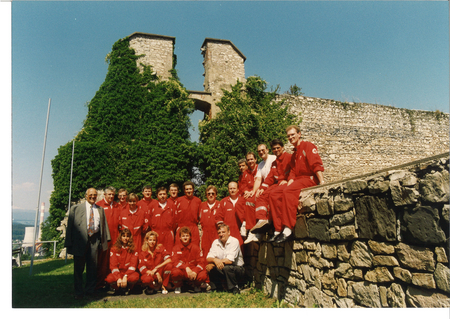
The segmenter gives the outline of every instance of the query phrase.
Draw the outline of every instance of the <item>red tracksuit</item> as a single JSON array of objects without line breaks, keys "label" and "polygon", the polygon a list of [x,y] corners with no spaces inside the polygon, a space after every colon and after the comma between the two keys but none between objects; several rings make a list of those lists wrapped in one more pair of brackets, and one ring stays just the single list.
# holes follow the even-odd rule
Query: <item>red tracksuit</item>
[{"label": "red tracksuit", "polygon": [[175,218],[175,207],[167,200],[166,205],[163,209],[160,204],[155,205],[151,208],[150,215],[150,219],[148,223],[150,229],[158,233],[158,240],[170,253],[174,245],[174,234],[176,229]]},{"label": "red tracksuit", "polygon": [[255,208],[256,219],[269,219],[273,220],[275,226],[273,227],[277,228],[277,224],[281,223],[281,220],[275,216],[275,219],[271,211],[269,215],[269,200],[271,192],[275,190],[278,186],[278,183],[282,181],[287,181],[287,178],[290,172],[290,168],[291,154],[284,152],[272,163],[271,169],[269,173],[266,177],[261,185],[260,189],[263,189],[264,191],[256,200],[256,210]]},{"label": "red tracksuit", "polygon": [[120,249],[112,246],[110,254],[110,266],[111,272],[106,278],[106,282],[112,285],[113,289],[117,289],[117,280],[122,279],[125,274],[127,275],[128,288],[132,288],[139,279],[139,274],[135,271],[138,263],[138,252],[129,252],[127,248],[123,247]]},{"label": "red tracksuit", "polygon": [[102,199],[95,204],[104,208],[105,215],[107,220],[108,226],[110,232],[111,240],[109,243],[109,248],[111,248],[115,243],[117,239],[119,233],[118,229],[119,221],[119,217],[121,209],[121,205],[120,204],[113,201],[112,203],[113,205],[106,203],[105,199]]},{"label": "red tracksuit", "polygon": [[307,141],[300,141],[300,144],[294,148],[294,152],[291,157],[290,165],[290,171],[288,180],[295,180],[289,187],[285,185],[277,187],[274,191],[272,191],[269,198],[272,214],[281,219],[281,229],[274,228],[277,231],[282,231],[282,227],[285,226],[291,229],[295,227],[299,196],[302,189],[317,185],[319,181],[316,175],[316,171],[324,171],[323,163],[315,145]]},{"label": "red tracksuit", "polygon": [[218,206],[215,220],[216,224],[220,222],[224,223],[230,227],[230,235],[238,239],[241,247],[243,245],[243,241],[240,232],[240,228],[244,220],[245,214],[244,210],[245,204],[245,199],[239,195],[235,206],[231,201],[229,196],[221,200]]},{"label": "red tracksuit", "polygon": [[198,245],[196,245],[191,242],[186,246],[180,243],[174,246],[172,253],[172,261],[171,280],[175,288],[181,287],[184,281],[189,281],[186,270],[186,267],[189,267],[193,272],[197,273],[196,279],[192,282],[194,286],[200,286],[201,282],[206,282],[209,280],[207,272],[205,269],[205,259],[201,257],[200,253],[200,249]]},{"label": "red tracksuit", "polygon": [[[159,265],[169,258],[171,258],[170,253],[166,250],[162,244],[158,244],[153,253],[146,251],[141,251],[139,254],[139,271],[141,274],[141,281],[143,285],[148,286],[152,289],[154,289],[158,287],[156,273],[153,275],[147,274],[147,270],[152,270]],[[159,273],[163,281],[162,284],[166,288],[168,284],[170,279],[172,264],[168,262],[164,267],[158,268],[157,273]]]},{"label": "red tracksuit", "polygon": [[[245,170],[239,177],[238,184],[239,191],[239,195],[243,196],[245,191],[250,191],[253,189],[254,181],[254,176],[249,170]],[[255,173],[256,175],[256,171],[255,169]]]},{"label": "red tracksuit", "polygon": [[200,212],[200,222],[202,229],[201,246],[202,252],[202,256],[206,257],[211,247],[213,241],[218,238],[215,217],[217,208],[220,202],[216,200],[213,207],[210,208],[207,201],[201,203],[199,210]]},{"label": "red tracksuit", "polygon": [[147,224],[145,221],[145,215],[143,210],[139,206],[136,211],[133,215],[130,211],[128,206],[127,209],[123,209],[120,214],[119,221],[119,229],[125,228],[129,229],[133,237],[133,241],[135,246],[135,251],[140,252],[142,248],[143,238],[146,232],[147,228]]},{"label": "red tracksuit", "polygon": [[201,201],[198,197],[194,196],[190,199],[185,196],[179,198],[176,212],[176,216],[177,230],[175,241],[176,244],[180,243],[179,232],[179,228],[186,226],[190,228],[191,234],[191,242],[197,245],[200,245],[200,240],[198,227],[199,219],[199,208]]},{"label": "red tracksuit", "polygon": [[177,207],[178,203],[178,201],[179,197],[176,197],[175,199],[170,196],[168,197],[168,201],[172,203],[174,207]]}]

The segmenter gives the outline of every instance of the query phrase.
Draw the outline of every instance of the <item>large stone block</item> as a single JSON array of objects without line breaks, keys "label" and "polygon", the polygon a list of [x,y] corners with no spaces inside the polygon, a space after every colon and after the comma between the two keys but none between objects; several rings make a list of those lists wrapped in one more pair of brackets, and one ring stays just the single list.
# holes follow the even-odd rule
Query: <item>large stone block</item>
[{"label": "large stone block", "polygon": [[359,241],[355,241],[352,245],[352,247],[350,255],[351,255],[349,263],[354,267],[365,267],[370,268],[372,267],[372,263],[373,255],[370,251],[367,245],[363,242]]},{"label": "large stone block", "polygon": [[369,240],[368,243],[372,253],[377,254],[388,254],[386,255],[394,254],[395,250],[395,248],[393,245],[381,242],[377,242],[372,240]]},{"label": "large stone block", "polygon": [[449,172],[445,170],[441,172],[436,172],[431,174],[427,174],[419,183],[420,187],[420,192],[424,201],[432,203],[448,203],[450,198]]},{"label": "large stone block", "polygon": [[381,308],[381,303],[379,291],[377,285],[364,282],[357,282],[352,284],[348,283],[348,297],[352,298],[359,304],[366,307],[377,308]]},{"label": "large stone block", "polygon": [[399,243],[395,248],[398,259],[401,265],[405,267],[424,271],[433,272],[435,268],[435,262],[433,257],[433,253],[430,249],[422,247],[415,246],[411,246],[403,243]]},{"label": "large stone block", "polygon": [[365,280],[370,282],[377,283],[383,283],[390,282],[394,281],[394,277],[392,275],[386,267],[376,267],[375,269],[367,271],[367,272],[364,277]]},{"label": "large stone block", "polygon": [[368,185],[367,181],[363,180],[353,180],[351,181],[345,182],[343,186],[344,192],[345,193],[357,193],[366,191],[368,187]]},{"label": "large stone block", "polygon": [[294,230],[294,234],[295,238],[307,238],[308,236],[308,230],[306,221],[306,217],[304,214],[300,214],[297,218],[296,224]]},{"label": "large stone block", "polygon": [[412,276],[412,284],[421,287],[429,289],[435,289],[436,287],[433,274],[425,273],[413,273]]},{"label": "large stone block", "polygon": [[329,224],[328,220],[324,219],[312,218],[307,221],[307,225],[309,232],[309,237],[312,238],[322,241],[329,242],[330,240],[330,235],[328,231],[329,229]]},{"label": "large stone block", "polygon": [[383,198],[372,196],[364,196],[355,200],[356,222],[359,228],[358,235],[359,238],[363,238],[375,240],[379,239],[385,241],[392,241],[396,240],[396,216],[394,211],[388,207],[385,199]]},{"label": "large stone block", "polygon": [[334,204],[334,209],[335,213],[338,212],[345,212],[350,210],[354,207],[353,200],[350,198],[338,198],[340,199],[335,199]]},{"label": "large stone block", "polygon": [[409,188],[401,186],[399,181],[395,180],[390,183],[391,195],[395,206],[402,206],[409,205],[417,203],[418,200],[420,196],[419,192],[413,188]]},{"label": "large stone block", "polygon": [[450,269],[441,263],[438,263],[435,270],[434,274],[434,278],[436,283],[437,288],[447,293],[450,293]]},{"label": "large stone block", "polygon": [[333,211],[332,203],[331,199],[323,198],[325,199],[321,199],[316,202],[316,208],[319,215],[325,215],[323,216],[330,215],[334,212]]},{"label": "large stone block", "polygon": [[406,211],[403,217],[404,222],[401,228],[405,241],[422,245],[437,245],[445,242],[446,237],[444,232],[439,225],[440,220],[438,209],[428,206],[419,206],[410,211]]},{"label": "large stone block", "polygon": [[310,287],[305,293],[305,304],[304,302],[305,307],[310,308],[332,308],[333,306],[333,299],[325,294],[321,291],[315,287]]},{"label": "large stone block", "polygon": [[330,226],[334,227],[335,226],[342,226],[350,223],[354,221],[355,216],[353,211],[351,210],[345,213],[339,214],[335,214],[330,220]]},{"label": "large stone block", "polygon": [[387,300],[390,307],[395,308],[406,308],[405,294],[401,286],[402,285],[396,284],[398,283],[394,283],[388,288],[387,293]]},{"label": "large stone block", "polygon": [[446,295],[429,290],[425,289],[421,289],[413,286],[408,286],[406,293],[406,302],[409,307],[424,308],[446,308],[450,307],[450,298]]}]

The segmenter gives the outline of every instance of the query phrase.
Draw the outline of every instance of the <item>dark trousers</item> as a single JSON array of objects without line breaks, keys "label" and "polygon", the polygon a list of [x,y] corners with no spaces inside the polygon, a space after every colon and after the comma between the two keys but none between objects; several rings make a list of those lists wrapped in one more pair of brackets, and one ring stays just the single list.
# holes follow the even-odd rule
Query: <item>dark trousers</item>
[{"label": "dark trousers", "polygon": [[224,282],[226,290],[232,290],[234,287],[242,285],[245,271],[243,266],[225,265],[224,264],[224,268],[220,270],[216,267],[211,270],[209,274],[210,281],[214,283],[216,287],[220,287]]},{"label": "dark trousers", "polygon": [[84,269],[86,266],[86,280],[84,292],[86,294],[90,294],[94,293],[95,288],[97,279],[97,271],[98,251],[100,243],[100,233],[98,232],[89,238],[86,247],[84,255],[80,256],[74,256],[74,287],[76,295],[83,295],[83,275]]}]

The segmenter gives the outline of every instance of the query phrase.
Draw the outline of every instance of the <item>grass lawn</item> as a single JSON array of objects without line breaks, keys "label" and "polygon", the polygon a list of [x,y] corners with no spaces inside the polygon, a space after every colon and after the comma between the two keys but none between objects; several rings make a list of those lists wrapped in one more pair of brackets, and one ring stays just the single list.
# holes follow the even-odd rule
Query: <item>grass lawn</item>
[{"label": "grass lawn", "polygon": [[75,300],[73,292],[73,260],[64,261],[59,259],[39,262],[34,262],[32,276],[28,275],[30,271],[29,265],[12,269],[12,308],[19,308],[272,308],[281,306],[276,300],[266,297],[262,292],[251,289],[238,295],[223,292],[201,293],[194,294],[189,292],[176,295],[172,292],[167,295],[158,294],[149,296],[142,294],[138,294],[126,296],[110,296],[106,294],[100,294],[91,300]]}]

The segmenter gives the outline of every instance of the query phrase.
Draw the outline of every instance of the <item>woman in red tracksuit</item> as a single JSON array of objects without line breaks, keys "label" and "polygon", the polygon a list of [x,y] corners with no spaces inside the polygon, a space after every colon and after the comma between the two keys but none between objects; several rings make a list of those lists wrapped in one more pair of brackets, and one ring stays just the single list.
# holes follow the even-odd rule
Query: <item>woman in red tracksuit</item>
[{"label": "woman in red tracksuit", "polygon": [[122,229],[115,244],[111,249],[110,256],[110,265],[111,273],[106,277],[105,281],[118,293],[124,292],[127,295],[139,279],[139,274],[135,271],[138,263],[138,253],[135,252],[133,238],[129,229]]},{"label": "woman in red tracksuit", "polygon": [[142,239],[145,234],[147,230],[147,224],[145,220],[145,211],[136,204],[139,200],[137,195],[133,193],[130,193],[127,198],[128,206],[122,209],[119,216],[119,229],[129,229],[133,237],[133,243],[134,241],[136,251],[140,251],[142,246]]},{"label": "woman in red tracksuit", "polygon": [[158,233],[154,231],[150,231],[145,236],[142,250],[139,254],[139,270],[141,274],[141,281],[143,286],[146,286],[145,293],[148,294],[152,294],[157,290],[161,289],[162,294],[167,294],[168,292],[166,288],[168,286],[172,267],[170,252],[167,251],[162,244],[158,244]]},{"label": "woman in red tracksuit", "polygon": [[200,220],[201,230],[202,228],[201,242],[202,256],[206,258],[209,251],[214,240],[218,238],[217,235],[217,230],[215,218],[216,210],[220,202],[216,200],[217,194],[217,188],[211,185],[206,188],[206,195],[207,201],[201,203],[199,210]]},{"label": "woman in red tracksuit", "polygon": [[206,288],[206,282],[209,281],[207,272],[205,269],[206,263],[205,258],[202,258],[200,254],[200,250],[199,246],[191,242],[191,232],[189,227],[185,226],[179,230],[180,244],[175,245],[172,252],[172,260],[171,281],[174,285],[176,294],[181,293],[181,288],[184,281],[186,281],[193,286],[195,292],[200,292],[202,287]]}]

